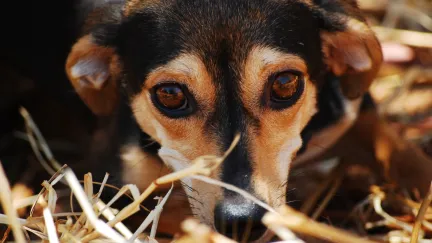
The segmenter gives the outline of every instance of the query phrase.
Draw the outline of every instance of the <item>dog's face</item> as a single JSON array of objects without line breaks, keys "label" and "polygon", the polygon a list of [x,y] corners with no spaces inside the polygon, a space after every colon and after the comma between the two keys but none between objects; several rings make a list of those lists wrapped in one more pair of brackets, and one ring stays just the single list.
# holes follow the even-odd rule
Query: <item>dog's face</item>
[{"label": "dog's face", "polygon": [[[342,92],[347,99],[354,99],[366,91],[381,60],[379,44],[358,15],[353,3],[343,1],[275,0],[262,1],[254,0],[186,0],[136,1],[132,0],[125,5],[122,19],[116,22],[97,26],[93,32],[79,40],[69,56],[67,67],[68,74],[81,96],[96,113],[111,113],[120,93],[125,94],[140,128],[160,144],[159,155],[172,170],[180,170],[190,165],[192,160],[203,155],[222,155],[232,142],[236,133],[241,133],[241,140],[234,150],[212,176],[246,190],[274,207],[284,204],[286,185],[290,165],[302,145],[301,132],[317,111],[317,97],[327,71],[340,76]],[[185,183],[194,190],[186,189],[194,212],[206,223],[228,235],[233,234],[232,225],[241,231],[248,227],[257,227],[264,212],[257,206],[239,196],[194,180],[184,179]]]}]

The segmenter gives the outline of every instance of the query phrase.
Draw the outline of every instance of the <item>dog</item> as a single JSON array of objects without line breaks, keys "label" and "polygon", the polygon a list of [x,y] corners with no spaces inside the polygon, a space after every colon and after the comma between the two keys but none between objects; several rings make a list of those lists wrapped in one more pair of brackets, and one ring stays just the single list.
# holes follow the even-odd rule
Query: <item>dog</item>
[{"label": "dog", "polygon": [[[383,58],[379,42],[353,0],[130,0],[107,3],[96,7],[87,19],[82,35],[71,48],[65,67],[69,79],[82,100],[97,116],[110,121],[106,129],[111,132],[104,139],[108,145],[101,150],[98,159],[110,164],[112,160],[120,161],[114,170],[120,171],[123,183],[134,183],[144,188],[162,174],[187,168],[195,158],[205,155],[221,155],[228,149],[237,133],[242,137],[237,145],[211,177],[243,189],[275,208],[285,204],[288,175],[291,167],[303,165],[322,156],[354,127],[363,110],[372,110],[367,93],[370,85],[377,74]],[[260,222],[265,210],[236,194],[186,177],[182,182],[192,211],[200,220],[228,237],[234,237],[236,226],[239,233],[251,231],[248,241],[262,242],[268,239],[268,232]]]}]

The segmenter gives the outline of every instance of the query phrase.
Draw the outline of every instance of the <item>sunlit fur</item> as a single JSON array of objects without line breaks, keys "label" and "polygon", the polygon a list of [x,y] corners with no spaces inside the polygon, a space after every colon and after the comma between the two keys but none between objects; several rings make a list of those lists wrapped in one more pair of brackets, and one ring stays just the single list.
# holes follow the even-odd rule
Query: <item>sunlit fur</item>
[{"label": "sunlit fur", "polygon": [[[329,138],[325,131],[331,131],[332,135],[325,147],[331,146],[355,120],[361,98],[375,75],[381,59],[379,44],[356,7],[355,1],[279,0],[163,0],[147,1],[131,0],[116,9],[116,18],[97,18],[108,22],[96,21],[97,25],[76,44],[68,58],[67,72],[79,94],[96,114],[112,115],[117,122],[115,147],[123,164],[122,176],[125,182],[132,183],[146,173],[132,172],[136,161],[146,160],[153,169],[157,167],[158,156],[170,170],[177,171],[188,167],[192,160],[202,155],[222,155],[231,143],[236,133],[240,132],[241,138],[234,150],[213,173],[212,177],[245,190],[274,207],[284,204],[289,170],[299,150],[306,147],[305,157],[311,157],[305,134],[318,135],[312,143]],[[263,212],[225,189],[184,178],[183,184],[193,212],[203,222],[217,228],[216,215],[233,215],[225,209],[234,207],[241,216],[259,223]],[[173,118],[160,111],[153,103],[150,92],[155,85],[167,81],[184,84],[196,102],[193,112],[181,118]],[[304,88],[297,98],[277,110],[269,104],[268,89],[272,76],[285,71],[293,71],[300,75]],[[107,87],[106,92],[84,89],[72,74],[72,67],[84,59],[90,62],[103,62],[97,67],[107,67],[115,86],[99,83],[94,87]],[[104,106],[107,94],[118,94],[108,108]],[[114,52],[101,58],[98,49]],[[100,77],[99,69],[86,74],[92,77]],[[342,103],[346,105],[335,112],[332,104]],[[153,141],[158,145],[149,150],[147,140]],[[112,14],[112,7],[100,14]],[[147,184],[153,176],[149,176],[141,185]]]},{"label": "sunlit fur", "polygon": [[[253,187],[257,195],[271,205],[276,207],[285,203],[284,195],[286,182],[291,161],[301,144],[300,132],[315,112],[316,88],[309,79],[306,65],[300,57],[284,53],[268,47],[256,46],[249,54],[243,67],[242,84],[240,95],[248,111],[260,117],[260,129],[251,126],[247,131],[250,144],[248,151],[252,157],[253,175]],[[148,75],[144,88],[132,101],[134,113],[142,129],[162,145],[159,154],[166,164],[175,171],[186,168],[195,157],[209,154],[222,155],[224,150],[217,138],[217,134],[206,131],[207,115],[213,113],[215,109],[224,109],[213,105],[217,92],[207,73],[207,69],[199,58],[190,54],[184,54],[175,58],[167,64],[157,68]],[[172,119],[161,114],[153,104],[150,97],[149,88],[163,80],[174,80],[187,86],[195,96],[201,107],[203,113],[186,119]],[[303,94],[296,104],[283,111],[274,111],[269,108],[260,108],[258,94],[262,93],[270,74],[291,69],[300,70],[304,76],[305,88]],[[214,203],[221,199],[221,189],[188,179],[182,181],[196,190],[186,190],[190,196],[199,197],[205,204],[192,200],[190,202],[195,213],[201,217],[208,224],[212,225]],[[213,175],[215,179],[220,179],[217,171]]]}]

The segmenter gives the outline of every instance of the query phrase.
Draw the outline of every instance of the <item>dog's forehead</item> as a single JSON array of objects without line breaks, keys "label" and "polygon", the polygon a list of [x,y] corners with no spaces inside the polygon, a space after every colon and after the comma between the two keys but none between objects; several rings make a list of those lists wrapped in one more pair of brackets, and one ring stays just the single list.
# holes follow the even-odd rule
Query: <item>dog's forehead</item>
[{"label": "dog's forehead", "polygon": [[305,1],[298,0],[294,1],[231,0],[187,0],[183,1],[171,0],[163,0],[151,5],[133,13],[123,25],[123,51],[129,53],[128,57],[136,56],[134,65],[141,70],[146,66],[166,63],[182,53],[193,53],[200,56],[206,62],[213,62],[224,53],[226,58],[236,64],[243,63],[251,49],[256,46],[268,46],[289,53],[296,54],[304,59],[312,72],[317,64],[313,63],[320,59],[320,42],[318,24],[310,7]]},{"label": "dog's forehead", "polygon": [[237,45],[245,49],[253,43],[279,44],[270,42],[281,41],[277,33],[282,34],[286,32],[285,39],[291,40],[301,39],[302,33],[295,33],[301,30],[308,31],[301,27],[309,27],[312,20],[312,16],[307,6],[301,2],[294,2],[286,3],[275,1],[258,1],[254,0],[250,1],[241,0],[237,1],[226,0],[214,1],[196,1],[178,1],[167,9],[161,17],[163,23],[165,23],[161,26],[179,34],[182,38],[182,44],[187,48],[202,49],[208,52],[211,52],[210,48],[214,48],[219,46],[221,42],[227,42],[232,45]]}]

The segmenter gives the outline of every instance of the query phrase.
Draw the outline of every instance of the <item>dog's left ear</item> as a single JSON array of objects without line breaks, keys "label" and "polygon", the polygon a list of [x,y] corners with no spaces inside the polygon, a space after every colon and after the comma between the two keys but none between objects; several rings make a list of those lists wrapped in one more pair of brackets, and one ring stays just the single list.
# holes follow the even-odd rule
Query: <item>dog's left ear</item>
[{"label": "dog's left ear", "polygon": [[322,46],[326,64],[333,73],[341,78],[341,88],[343,93],[347,98],[352,99],[358,98],[366,92],[376,75],[382,62],[382,56],[381,45],[373,32],[359,13],[355,1],[349,0],[316,0],[319,14],[322,21],[322,28],[321,32]]},{"label": "dog's left ear", "polygon": [[118,77],[120,73],[118,58],[113,48],[97,43],[92,33],[90,33],[80,38],[73,46],[68,56],[66,63],[66,73],[76,92],[93,113],[99,116],[106,116],[113,113],[117,105],[119,96],[118,91]]}]

